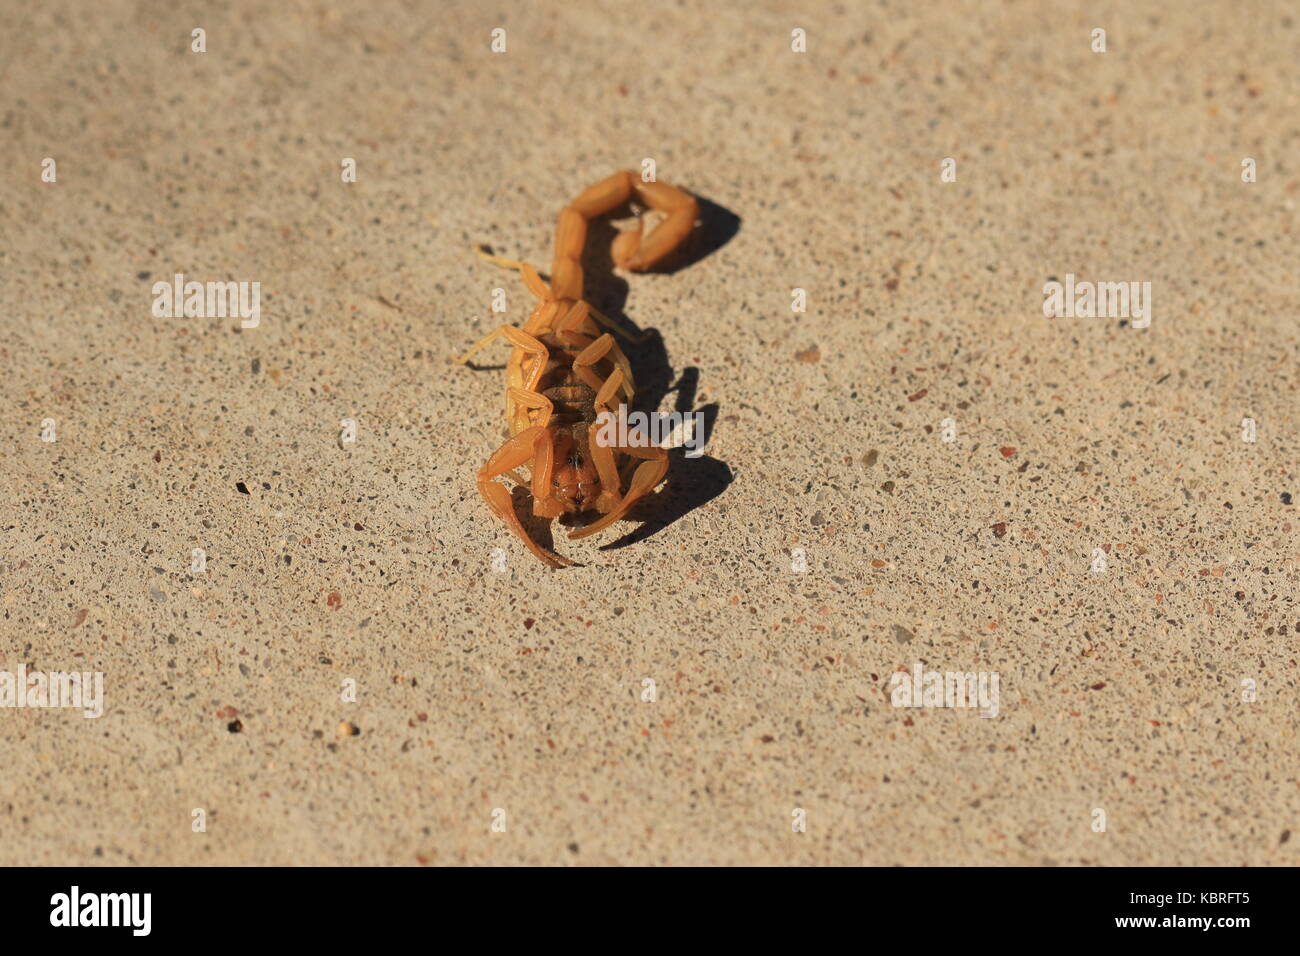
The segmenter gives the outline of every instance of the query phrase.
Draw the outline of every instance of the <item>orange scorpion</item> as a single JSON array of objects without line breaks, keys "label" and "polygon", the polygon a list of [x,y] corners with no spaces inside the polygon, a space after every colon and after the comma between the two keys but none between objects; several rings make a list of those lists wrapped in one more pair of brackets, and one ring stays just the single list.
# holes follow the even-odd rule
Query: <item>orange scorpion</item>
[{"label": "orange scorpion", "polygon": [[[510,435],[477,474],[477,488],[489,507],[538,558],[555,569],[576,563],[533,541],[515,513],[509,491],[494,479],[507,474],[520,485],[531,485],[534,515],[549,518],[595,510],[602,517],[568,534],[577,540],[607,528],[660,483],[669,469],[666,449],[652,446],[604,445],[592,430],[600,416],[631,400],[636,390],[629,361],[610,332],[602,332],[597,323],[627,336],[610,320],[584,301],[581,261],[590,220],[613,211],[633,199],[666,217],[647,233],[644,216],[634,228],[619,232],[610,249],[615,266],[633,271],[647,271],[677,247],[694,228],[699,205],[691,195],[664,182],[645,182],[640,175],[624,170],[582,191],[559,215],[549,288],[532,265],[478,252],[483,258],[519,271],[528,290],[540,300],[522,328],[502,324],[457,360],[462,365],[499,338],[513,346],[506,368],[506,418]],[[530,480],[523,479],[515,469],[530,465]],[[622,491],[628,470],[639,459],[626,490]]]}]

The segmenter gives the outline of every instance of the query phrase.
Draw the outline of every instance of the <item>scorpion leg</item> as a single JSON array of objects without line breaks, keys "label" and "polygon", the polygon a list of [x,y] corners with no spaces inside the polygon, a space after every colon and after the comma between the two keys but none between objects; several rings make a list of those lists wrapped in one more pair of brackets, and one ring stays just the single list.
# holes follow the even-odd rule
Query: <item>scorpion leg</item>
[{"label": "scorpion leg", "polygon": [[[569,534],[570,539],[578,539],[601,530],[620,518],[641,498],[655,487],[667,473],[669,461],[665,449],[652,446],[622,445],[602,443],[597,431],[596,440],[590,444],[590,453],[600,475],[603,490],[597,505],[598,509],[605,512],[604,516],[591,524]],[[621,483],[614,456],[615,451],[643,460],[632,476],[627,494],[619,498],[618,493]],[[621,370],[616,369],[596,396],[595,403],[598,413],[610,413],[608,402],[615,398],[621,385]],[[613,490],[612,497],[606,497],[604,490]]]},{"label": "scorpion leg", "polygon": [[653,333],[647,332],[634,336],[585,301],[579,299],[564,315],[556,325],[556,330],[570,330],[596,337],[600,334],[599,326],[603,326],[626,341],[636,344],[646,341]]},{"label": "scorpion leg", "polygon": [[466,364],[474,356],[502,336],[512,345],[540,358],[539,367],[544,366],[550,351],[535,337],[513,326],[502,325],[479,341],[462,356],[456,359],[457,364]]},{"label": "scorpion leg", "polygon": [[[599,374],[591,366],[582,366],[574,365],[573,372],[579,380],[594,392],[599,391],[604,385],[606,380],[602,380]],[[622,382],[622,387],[626,388],[625,378]]]},{"label": "scorpion leg", "polygon": [[618,393],[624,382],[624,374],[621,368],[616,368],[600,389],[598,389],[594,401],[598,411],[610,411],[608,404]]},{"label": "scorpion leg", "polygon": [[547,300],[552,298],[550,289],[542,279],[535,268],[528,263],[499,256],[486,252],[482,244],[476,244],[473,249],[479,257],[484,260],[505,268],[519,271],[527,288],[539,299]]},{"label": "scorpion leg", "polygon": [[623,372],[616,368],[609,378],[597,392],[594,401],[599,426],[593,439],[591,428],[587,428],[588,452],[597,470],[602,489],[596,503],[596,509],[602,513],[608,513],[618,506],[622,485],[612,443],[603,443],[600,439],[601,430],[611,422],[609,417],[612,413],[608,403],[615,398],[623,384]]},{"label": "scorpion leg", "polygon": [[[507,378],[513,385],[522,386],[528,391],[534,391],[548,363],[550,351],[536,337],[512,326],[503,325],[479,341],[463,356],[456,360],[461,364],[467,363],[469,359],[500,337],[504,337],[510,344],[533,357],[533,367],[525,379],[522,363],[516,366],[513,357],[508,367]],[[513,429],[516,425],[516,409],[508,387],[506,399],[506,417]]]},{"label": "scorpion leg", "polygon": [[634,344],[640,344],[649,340],[654,333],[649,330],[635,336],[623,329],[617,324],[594,307],[589,306],[589,311],[592,319],[617,335]]},{"label": "scorpion leg", "polygon": [[513,400],[517,405],[529,410],[536,410],[542,413],[539,418],[530,424],[544,428],[548,426],[554,410],[554,406],[551,399],[535,391],[516,387],[508,387],[507,392],[509,399]]},{"label": "scorpion leg", "polygon": [[623,373],[622,386],[629,401],[635,393],[629,361],[618,347],[609,333],[604,333],[573,358],[572,365],[573,371],[598,393],[603,385],[590,367],[603,358],[608,358],[614,366]]},{"label": "scorpion leg", "polygon": [[589,336],[594,339],[600,334],[594,322],[589,321],[592,309],[590,305],[584,301],[578,299],[563,315],[555,324],[555,332],[573,332]]},{"label": "scorpion leg", "polygon": [[534,296],[545,301],[561,297],[552,295],[552,291],[541,278],[536,269],[528,263],[520,263],[519,267],[521,275],[525,285]]},{"label": "scorpion leg", "polygon": [[[505,442],[489,459],[478,474],[477,484],[479,492],[490,508],[539,559],[553,567],[567,566],[576,563],[541,546],[528,535],[514,510],[511,496],[505,487],[494,479],[529,461],[536,455],[541,457],[547,454],[541,446],[550,447],[550,436],[546,429],[534,427],[527,429]],[[534,475],[534,485],[539,476]]]}]

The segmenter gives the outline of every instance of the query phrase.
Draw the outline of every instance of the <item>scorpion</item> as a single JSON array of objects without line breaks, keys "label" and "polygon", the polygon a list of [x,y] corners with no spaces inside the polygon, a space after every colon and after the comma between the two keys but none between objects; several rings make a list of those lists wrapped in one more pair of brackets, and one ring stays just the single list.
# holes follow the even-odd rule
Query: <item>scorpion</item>
[{"label": "scorpion", "polygon": [[[664,447],[602,442],[596,423],[633,399],[635,386],[629,360],[607,328],[635,342],[613,322],[584,300],[581,261],[590,220],[614,211],[634,198],[648,210],[633,227],[619,232],[611,246],[613,264],[633,272],[650,269],[681,244],[694,227],[698,214],[697,200],[679,188],[623,170],[586,189],[559,214],[549,286],[532,265],[477,251],[482,258],[519,272],[526,287],[539,301],[521,329],[506,323],[487,335],[456,361],[465,365],[476,353],[503,338],[513,349],[506,366],[505,412],[509,437],[489,458],[477,475],[477,489],[493,513],[543,562],[556,569],[577,563],[542,546],[527,533],[514,509],[511,494],[496,478],[506,476],[531,489],[534,515],[548,519],[594,511],[601,517],[569,533],[569,539],[580,539],[600,531],[621,518],[667,475],[669,460]],[[646,221],[653,212],[667,215],[647,233]],[[528,481],[515,470],[526,464],[531,468]]]}]

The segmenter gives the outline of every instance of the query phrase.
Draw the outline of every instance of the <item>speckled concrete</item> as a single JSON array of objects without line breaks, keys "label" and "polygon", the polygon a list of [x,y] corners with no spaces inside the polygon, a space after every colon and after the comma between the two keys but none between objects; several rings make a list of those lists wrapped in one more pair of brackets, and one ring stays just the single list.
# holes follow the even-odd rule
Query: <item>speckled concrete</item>
[{"label": "speckled concrete", "polygon": [[[1297,528],[1300,338],[1295,202],[1300,198],[1300,13],[1279,3],[741,4],[721,15],[700,4],[281,3],[0,3],[0,670],[102,670],[108,711],[97,721],[59,710],[0,709],[0,863],[1294,864],[1300,851]],[[633,524],[557,548],[586,566],[551,573],[494,522],[473,488],[473,474],[501,438],[502,373],[447,362],[494,324],[491,290],[505,287],[515,322],[529,303],[519,279],[472,256],[473,241],[547,266],[555,214],[583,186],[648,156],[661,176],[708,199],[701,231],[669,269],[612,278],[598,249],[589,280],[594,302],[660,334],[636,358],[661,406],[706,409],[713,420],[707,458],[676,462],[667,487]],[[1153,283],[1153,323],[1042,317],[1043,283],[1064,277]],[[191,279],[262,282],[261,326],[220,318],[154,318],[150,286],[181,271]],[[912,666],[1000,674],[1001,713],[891,707],[890,674]],[[1257,159],[1258,183],[1241,182],[1241,158]],[[207,30],[207,53],[188,51],[193,27]],[[1108,30],[1107,53],[1088,49],[1094,26]],[[344,417],[358,421],[355,444],[338,441]],[[57,183],[40,182],[42,158],[57,160]],[[957,159],[957,182],[940,182],[942,158]],[[806,29],[808,53],[790,52],[793,28]],[[357,159],[357,183],[341,182],[342,158]],[[191,549],[207,551],[207,572],[190,573]],[[496,26],[507,28],[506,53],[488,50]]]}]

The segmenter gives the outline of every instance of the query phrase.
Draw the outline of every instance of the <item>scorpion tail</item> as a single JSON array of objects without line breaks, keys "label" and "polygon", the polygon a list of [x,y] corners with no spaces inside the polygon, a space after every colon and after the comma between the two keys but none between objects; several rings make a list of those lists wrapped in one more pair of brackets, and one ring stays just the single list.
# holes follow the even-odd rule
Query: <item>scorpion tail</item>
[{"label": "scorpion tail", "polygon": [[634,197],[651,210],[666,214],[666,218],[644,235],[644,220],[635,228],[621,232],[614,240],[611,252],[615,265],[635,272],[651,268],[681,243],[691,231],[698,216],[697,200],[682,190],[663,182],[644,182],[638,174],[623,170],[590,187],[577,197],[560,215],[557,227],[555,256],[551,273],[552,292],[556,298],[579,300],[583,297],[583,277],[581,262],[589,221],[616,209]]}]

